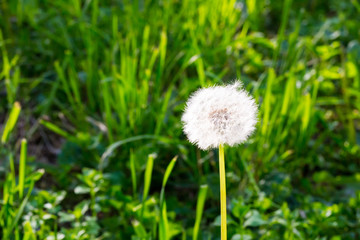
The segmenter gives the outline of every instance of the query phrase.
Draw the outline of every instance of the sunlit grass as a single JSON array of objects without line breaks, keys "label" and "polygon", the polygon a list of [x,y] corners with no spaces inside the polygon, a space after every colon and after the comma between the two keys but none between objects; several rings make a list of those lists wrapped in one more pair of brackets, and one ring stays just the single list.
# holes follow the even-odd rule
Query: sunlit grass
[{"label": "sunlit grass", "polygon": [[[9,1],[0,2],[0,131],[1,135],[0,158],[0,235],[2,239],[220,239],[218,151],[201,152],[187,142],[183,134],[180,118],[186,100],[196,88],[231,82],[239,78],[260,106],[258,129],[247,144],[226,150],[226,168],[228,224],[228,239],[356,239],[359,234],[358,210],[360,205],[359,180],[360,45],[358,39],[359,1],[266,1],[262,0],[226,1],[77,1]],[[149,162],[153,152],[158,156]]]}]

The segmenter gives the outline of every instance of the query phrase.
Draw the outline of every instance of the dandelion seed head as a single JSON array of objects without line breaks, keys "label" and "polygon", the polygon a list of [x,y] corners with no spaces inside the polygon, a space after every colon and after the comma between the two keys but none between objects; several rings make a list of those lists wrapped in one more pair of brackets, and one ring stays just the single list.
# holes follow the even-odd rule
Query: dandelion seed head
[{"label": "dandelion seed head", "polygon": [[252,134],[255,129],[255,125],[257,121],[257,105],[255,101],[246,91],[242,89],[242,84],[237,81],[234,84],[225,86],[217,86],[199,89],[188,100],[182,119],[184,131],[190,142],[196,144],[199,148],[204,149],[216,148],[221,144],[225,144],[232,146],[243,143]]}]

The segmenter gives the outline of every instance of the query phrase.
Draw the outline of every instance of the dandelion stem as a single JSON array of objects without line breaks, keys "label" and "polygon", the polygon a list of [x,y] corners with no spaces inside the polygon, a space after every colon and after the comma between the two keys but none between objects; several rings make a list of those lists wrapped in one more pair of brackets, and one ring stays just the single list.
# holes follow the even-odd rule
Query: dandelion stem
[{"label": "dandelion stem", "polygon": [[220,185],[220,198],[221,218],[221,240],[227,240],[227,229],[226,210],[226,183],[225,170],[224,151],[224,147],[221,143],[219,146],[219,165]]}]

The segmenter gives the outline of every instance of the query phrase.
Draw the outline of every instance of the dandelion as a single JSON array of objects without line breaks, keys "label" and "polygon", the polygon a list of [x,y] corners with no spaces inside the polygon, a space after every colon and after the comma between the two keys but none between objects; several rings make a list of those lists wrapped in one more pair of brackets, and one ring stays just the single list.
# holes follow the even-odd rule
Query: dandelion
[{"label": "dandelion", "polygon": [[236,80],[234,84],[225,86],[217,86],[201,89],[195,92],[188,100],[185,111],[182,117],[184,131],[190,142],[197,145],[201,149],[205,150],[219,147],[219,162],[220,184],[221,218],[221,239],[225,240],[227,235],[226,226],[226,190],[225,173],[224,150],[224,145],[234,146],[245,142],[255,129],[255,125],[257,121],[257,105],[254,99],[246,91],[242,89],[242,84]]}]

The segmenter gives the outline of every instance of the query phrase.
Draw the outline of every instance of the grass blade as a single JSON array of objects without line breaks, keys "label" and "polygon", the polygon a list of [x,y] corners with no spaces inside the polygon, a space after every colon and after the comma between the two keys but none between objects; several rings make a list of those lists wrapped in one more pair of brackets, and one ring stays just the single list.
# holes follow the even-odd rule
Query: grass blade
[{"label": "grass blade", "polygon": [[19,102],[15,102],[13,105],[13,106],[8,119],[4,128],[4,129],[1,140],[2,143],[6,143],[10,134],[12,131],[17,121],[21,110],[21,106]]},{"label": "grass blade", "polygon": [[175,156],[171,161],[168,166],[165,172],[162,184],[163,189],[164,188],[170,175],[177,160],[178,156]]},{"label": "grass blade", "polygon": [[105,167],[107,166],[107,160],[110,155],[115,151],[115,149],[123,145],[124,144],[129,143],[135,141],[146,139],[155,139],[156,137],[157,136],[149,135],[139,135],[141,136],[137,136],[122,140],[115,142],[109,146],[103,154],[102,153],[101,159],[99,165],[99,169],[101,170]]},{"label": "grass blade", "polygon": [[50,122],[44,120],[40,120],[40,124],[41,124],[50,130],[65,138],[70,141],[77,142],[77,141],[76,137],[73,136],[69,133],[63,130],[54,124]]},{"label": "grass blade", "polygon": [[302,122],[301,131],[302,129],[303,134],[305,134],[310,121],[311,103],[311,99],[310,94],[306,94],[304,97],[303,104],[303,109]]},{"label": "grass blade", "polygon": [[[156,86],[161,86],[161,81],[162,75],[164,71],[165,64],[165,60],[167,47],[167,35],[165,30],[164,29],[161,33],[160,37],[159,52],[159,63],[158,70],[156,78]],[[160,93],[160,87],[155,88],[156,94],[158,97]]]},{"label": "grass blade", "polygon": [[26,196],[23,200],[18,210],[17,210],[15,218],[12,223],[9,230],[11,230],[8,232],[12,232],[12,231],[15,227],[20,218],[29,199],[34,186],[34,182],[31,182],[31,184],[28,190],[28,192]]},{"label": "grass blade", "polygon": [[266,92],[264,98],[263,106],[262,107],[264,112],[263,121],[261,132],[264,135],[266,135],[267,131],[269,122],[271,107],[272,93],[272,85],[275,79],[276,78],[274,69],[270,67],[267,80]]},{"label": "grass blade", "polygon": [[159,234],[159,239],[161,240],[165,240],[169,239],[169,235],[167,212],[166,207],[166,203],[164,197],[165,187],[168,179],[174,167],[177,160],[177,156],[175,156],[171,161],[167,167],[163,178],[162,187],[160,195],[160,213]]},{"label": "grass blade", "polygon": [[202,215],[206,198],[208,187],[208,185],[201,185],[197,201],[196,212],[196,217],[193,232],[193,240],[197,240],[198,238],[198,234],[202,217]]},{"label": "grass blade", "polygon": [[135,157],[133,152],[131,149],[130,158],[130,165],[131,175],[133,191],[134,196],[136,195],[137,183],[136,178],[136,174]]},{"label": "grass blade", "polygon": [[168,240],[169,238],[169,228],[167,214],[166,202],[163,202],[162,208],[161,209],[161,213],[159,227],[159,239],[162,240]]},{"label": "grass blade", "polygon": [[281,49],[281,44],[284,39],[285,35],[285,29],[288,22],[288,18],[290,10],[291,4],[292,4],[292,0],[285,0],[283,4],[283,10],[281,18],[281,23],[280,28],[278,33],[277,44],[277,48],[274,53],[273,63],[275,68],[276,68],[277,62]]},{"label": "grass blade", "polygon": [[142,202],[141,218],[142,220],[145,206],[145,201],[148,195],[150,187],[152,175],[153,165],[155,157],[155,155],[154,154],[150,154],[148,157],[147,163],[144,176],[144,186]]},{"label": "grass blade", "polygon": [[134,229],[136,236],[137,236],[141,239],[147,239],[145,238],[147,234],[145,229],[143,225],[138,221],[137,220],[133,220],[132,223],[132,225]]},{"label": "grass blade", "polygon": [[22,139],[21,146],[20,158],[19,169],[19,196],[21,200],[23,197],[24,190],[25,174],[26,163],[27,153],[27,141],[26,139]]},{"label": "grass blade", "polygon": [[155,131],[155,135],[156,135],[160,134],[161,128],[163,124],[165,119],[166,111],[168,110],[168,106],[169,102],[173,89],[173,85],[171,85],[167,91],[165,95],[163,100],[163,104],[161,110],[159,115],[158,113],[157,125],[156,123]]}]

